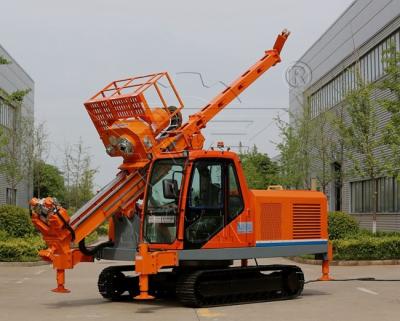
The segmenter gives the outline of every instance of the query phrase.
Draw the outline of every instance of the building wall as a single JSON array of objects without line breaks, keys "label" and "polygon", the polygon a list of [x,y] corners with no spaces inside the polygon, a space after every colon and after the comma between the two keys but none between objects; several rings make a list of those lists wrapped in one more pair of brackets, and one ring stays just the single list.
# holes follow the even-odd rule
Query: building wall
[{"label": "building wall", "polygon": [[[23,102],[21,111],[24,116],[28,115],[33,116],[34,112],[34,81],[3,47],[0,44],[0,55],[9,60],[12,64],[4,65],[0,65],[0,87],[8,93],[11,93],[17,90],[32,89],[25,97]],[[16,204],[23,207],[27,207],[29,199],[33,196],[33,178],[31,177],[20,182],[17,187],[16,200]],[[5,174],[0,174],[0,204],[6,204],[6,190],[10,187],[4,175]]]},{"label": "building wall", "polygon": [[356,0],[349,7],[334,23],[306,52],[299,60],[307,65],[312,72],[312,77],[311,82],[305,85],[294,88],[290,88],[289,95],[290,100],[289,103],[291,111],[296,112],[300,110],[302,104],[305,91],[314,91],[329,81],[353,62],[361,55],[387,34],[396,29],[395,25],[388,28],[388,23],[394,20],[399,16],[400,10],[400,2],[397,0],[382,0],[378,1],[368,0]]},{"label": "building wall", "polygon": [[[381,81],[384,76],[383,69],[380,59],[383,50],[388,47],[389,39],[396,42],[398,51],[400,47],[400,0],[387,0],[377,1],[359,0],[353,2],[349,7],[335,22],[299,60],[310,69],[312,77],[309,83],[290,89],[290,109],[293,114],[301,113],[305,100],[310,104],[312,117],[317,117],[328,110],[335,112],[343,112],[345,120],[349,121],[343,98],[350,89],[354,80],[354,67],[356,60],[363,72],[362,76],[367,82]],[[363,227],[370,227],[372,223],[371,214],[357,212],[355,206],[351,206],[355,199],[352,195],[351,186],[353,185],[353,193],[362,183],[352,183],[363,179],[359,177],[347,176],[344,180],[341,192],[341,210],[353,213]],[[383,212],[378,215],[378,228],[388,230],[400,229],[400,213],[396,207],[390,212]],[[384,127],[390,115],[379,106],[376,112],[380,128]],[[335,192],[333,184],[329,184],[327,191],[331,210],[335,210]],[[373,100],[390,97],[390,93],[379,91],[373,93]],[[321,165],[314,160],[312,166],[312,177]],[[345,159],[342,165],[344,169],[352,167],[351,160]],[[337,135],[332,128],[328,128],[329,135],[337,139]],[[385,155],[388,151],[383,148],[376,151],[378,155]],[[384,192],[386,182],[382,179],[382,186]]]}]

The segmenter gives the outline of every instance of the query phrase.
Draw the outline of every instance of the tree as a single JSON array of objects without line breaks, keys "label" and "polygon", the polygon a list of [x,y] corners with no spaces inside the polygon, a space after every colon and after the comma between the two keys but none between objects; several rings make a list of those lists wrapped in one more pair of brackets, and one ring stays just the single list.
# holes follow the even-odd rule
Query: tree
[{"label": "tree", "polygon": [[0,54],[0,65],[4,65],[12,63],[11,62],[2,56]]},{"label": "tree", "polygon": [[396,50],[396,45],[392,42],[388,49],[383,52],[382,60],[385,66],[385,70],[386,76],[382,82],[377,87],[382,90],[387,91],[391,94],[389,98],[377,100],[378,102],[386,111],[390,113],[390,118],[385,127],[383,135],[384,142],[387,146],[389,150],[389,157],[385,158],[385,162],[388,173],[400,181],[400,103],[400,52]]},{"label": "tree", "polygon": [[[332,141],[331,149],[332,155],[333,164],[338,164],[339,166],[332,174],[335,184],[339,185],[339,189],[341,194],[344,179],[347,174],[346,170],[344,169],[345,147],[345,141],[347,129],[346,130],[345,115],[345,108],[346,108],[344,104],[340,104],[338,108],[331,112],[329,117],[330,121],[330,125],[335,132],[335,137]],[[340,196],[336,195],[336,200],[341,200]],[[339,204],[338,209],[341,209],[341,204]]]},{"label": "tree", "polygon": [[373,184],[373,233],[376,233],[376,219],[378,208],[378,179],[384,173],[385,169],[384,163],[377,152],[383,141],[379,138],[381,134],[378,124],[376,113],[376,103],[371,96],[376,85],[366,83],[362,78],[359,73],[356,73],[356,87],[346,95],[345,100],[347,103],[347,111],[349,118],[348,122],[343,121],[339,126],[340,130],[339,133],[344,142],[345,146],[346,154],[352,164],[350,170],[359,177],[371,179]]},{"label": "tree", "polygon": [[[30,89],[17,90],[9,94],[0,87],[0,95],[4,104],[13,108],[13,113],[14,117],[13,122],[9,128],[2,128],[0,135],[0,170],[5,176],[8,183],[12,189],[16,189],[17,185],[26,177],[29,183],[32,176],[32,154],[30,153],[34,147],[32,139],[33,131],[33,115],[29,116],[24,115],[22,110],[24,97],[30,92]],[[10,64],[12,62],[1,56],[0,57],[0,65]]]},{"label": "tree", "polygon": [[50,196],[55,197],[62,203],[64,203],[65,192],[64,179],[60,170],[56,166],[49,164],[47,164],[43,161],[39,159],[34,161],[36,163],[41,163],[39,164],[35,164],[33,168],[40,168],[40,172],[39,170],[34,171],[34,197],[40,198]]},{"label": "tree", "polygon": [[[311,123],[312,125],[312,157],[315,164],[313,171],[315,175],[322,192],[326,194],[328,185],[334,180],[336,174],[332,168],[332,164],[336,161],[338,161],[338,146],[331,134],[332,128],[332,119],[334,119],[329,111],[321,112]],[[339,162],[341,163],[341,159],[339,156]]]},{"label": "tree", "polygon": [[312,156],[311,152],[313,147],[313,131],[311,115],[311,110],[308,105],[304,105],[301,111],[297,114],[291,114],[291,123],[287,122],[278,117],[275,119],[280,132],[281,141],[275,145],[280,153],[279,169],[281,182],[286,188],[306,189],[310,189],[311,186],[310,181],[311,160]]},{"label": "tree", "polygon": [[278,168],[277,164],[270,159],[267,154],[259,153],[255,144],[252,149],[248,152],[239,154],[246,179],[249,187],[255,189],[266,189],[270,185],[277,184]]},{"label": "tree", "polygon": [[[3,150],[3,146],[7,144],[8,141],[7,136],[3,129],[3,128],[0,127],[0,159],[2,159],[5,154],[5,151]],[[2,56],[0,56],[0,65],[4,65],[12,63],[11,62]],[[0,87],[0,97],[7,97],[7,93],[3,90]]]},{"label": "tree", "polygon": [[[4,146],[8,143],[8,139],[6,134],[2,127],[0,127],[0,159],[1,161],[6,154],[5,149],[4,151]],[[0,164],[0,173],[1,171],[1,162]]]},{"label": "tree", "polygon": [[45,166],[52,166],[45,163],[49,152],[48,145],[48,136],[46,127],[44,122],[34,125],[32,133],[33,141],[32,147],[28,153],[33,161],[31,162],[32,168],[30,169],[33,174],[34,193],[35,197],[42,198],[40,197],[48,195],[44,195],[49,191],[41,191],[42,186],[45,186],[49,183],[46,181],[49,177],[47,172],[49,169]]},{"label": "tree", "polygon": [[299,154],[299,139],[296,132],[295,128],[288,123],[279,118],[277,118],[278,127],[280,131],[280,135],[281,141],[276,144],[277,148],[280,152],[279,167],[280,183],[287,188],[299,188],[301,184],[301,181],[303,181],[302,174],[299,170],[298,164]]},{"label": "tree", "polygon": [[93,189],[93,185],[94,176],[97,171],[96,169],[92,168],[91,159],[88,148],[83,143],[81,138],[76,145],[66,145],[64,151],[64,161],[63,172],[66,192],[65,201],[66,207],[76,209],[80,207],[93,197],[94,194]]},{"label": "tree", "polygon": [[[5,143],[0,147],[2,156],[0,167],[0,171],[5,174],[6,180],[12,189],[16,189],[18,184],[25,178],[29,179],[32,175],[32,153],[31,153],[33,146],[32,135],[33,119],[29,117],[22,117],[20,112],[15,113],[16,119],[14,128],[4,128]],[[20,105],[16,105],[17,110],[20,110],[21,106]]]},{"label": "tree", "polygon": [[302,184],[305,189],[311,189],[311,183],[310,179],[311,173],[311,168],[312,150],[314,142],[313,140],[314,130],[312,117],[311,112],[311,107],[307,102],[302,109],[302,113],[293,120],[296,126],[298,138],[299,148],[299,157],[300,161],[298,165],[301,173],[303,182]]}]

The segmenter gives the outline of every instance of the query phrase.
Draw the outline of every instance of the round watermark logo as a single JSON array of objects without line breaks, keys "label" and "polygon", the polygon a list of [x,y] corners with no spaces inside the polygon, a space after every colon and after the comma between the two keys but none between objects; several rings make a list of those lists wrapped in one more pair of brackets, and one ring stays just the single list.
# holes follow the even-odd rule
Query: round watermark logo
[{"label": "round watermark logo", "polygon": [[312,77],[312,73],[311,68],[305,63],[300,61],[296,61],[291,63],[285,72],[285,79],[289,86],[295,88],[302,88],[311,83]]}]

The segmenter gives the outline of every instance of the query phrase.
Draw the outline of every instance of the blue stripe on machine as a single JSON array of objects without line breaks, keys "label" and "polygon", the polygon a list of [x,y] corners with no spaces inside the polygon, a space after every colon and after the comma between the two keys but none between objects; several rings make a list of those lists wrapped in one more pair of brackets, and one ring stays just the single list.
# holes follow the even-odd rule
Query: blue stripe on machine
[{"label": "blue stripe on machine", "polygon": [[292,246],[311,245],[327,245],[328,242],[325,240],[319,240],[317,241],[305,241],[285,242],[261,242],[256,242],[256,247],[265,247],[284,246]]}]

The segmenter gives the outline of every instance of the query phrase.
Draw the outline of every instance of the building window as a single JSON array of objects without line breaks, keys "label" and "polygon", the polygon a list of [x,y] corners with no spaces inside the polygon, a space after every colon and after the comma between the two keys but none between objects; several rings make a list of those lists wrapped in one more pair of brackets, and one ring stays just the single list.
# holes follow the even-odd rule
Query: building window
[{"label": "building window", "polygon": [[[400,212],[400,183],[395,178],[389,177],[378,178],[378,206],[377,213],[385,213]],[[351,195],[351,212],[356,213],[372,213],[375,207],[373,194],[374,192],[374,182],[371,180],[363,180],[350,183]]]},{"label": "building window", "polygon": [[14,129],[15,127],[15,108],[5,103],[3,99],[0,98],[0,125],[10,129]]},{"label": "building window", "polygon": [[[329,109],[341,102],[349,91],[355,88],[357,79],[355,75],[357,62],[355,62],[329,82],[310,95],[311,115],[314,117],[318,116],[320,113]],[[382,53],[389,48],[390,43],[394,43],[398,51],[400,46],[400,31],[396,31],[395,33],[385,39],[360,58],[358,65],[360,75],[365,82],[374,82],[384,75],[384,70],[386,66],[382,61]]]},{"label": "building window", "polygon": [[8,188],[6,190],[6,203],[10,205],[16,205],[16,197],[17,191],[16,189]]}]

